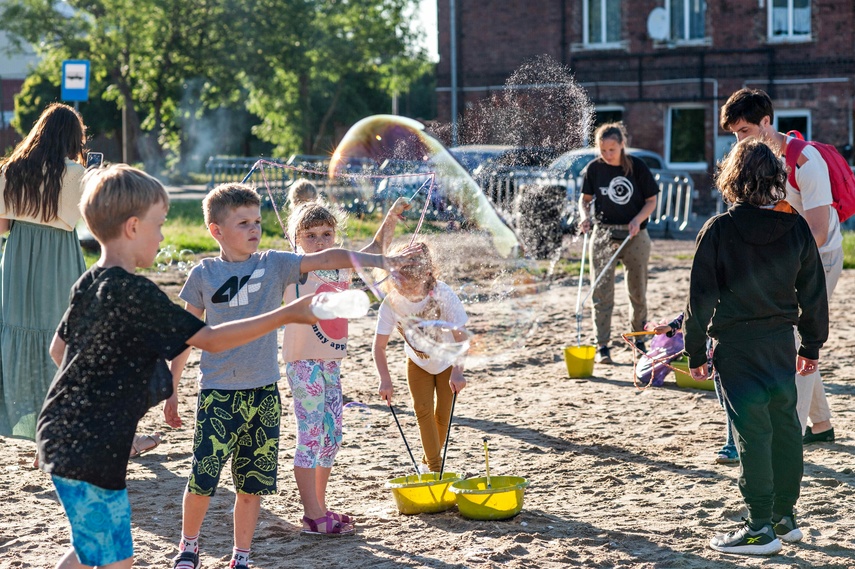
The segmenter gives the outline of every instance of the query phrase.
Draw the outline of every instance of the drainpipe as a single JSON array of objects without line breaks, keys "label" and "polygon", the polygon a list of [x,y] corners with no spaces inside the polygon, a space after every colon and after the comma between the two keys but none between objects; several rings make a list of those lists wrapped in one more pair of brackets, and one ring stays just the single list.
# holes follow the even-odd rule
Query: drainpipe
[{"label": "drainpipe", "polygon": [[456,20],[456,4],[455,0],[449,0],[450,18],[450,62],[451,84],[451,124],[452,128],[451,139],[451,146],[454,147],[458,145],[458,131],[457,94],[458,90],[457,77],[457,63]]}]

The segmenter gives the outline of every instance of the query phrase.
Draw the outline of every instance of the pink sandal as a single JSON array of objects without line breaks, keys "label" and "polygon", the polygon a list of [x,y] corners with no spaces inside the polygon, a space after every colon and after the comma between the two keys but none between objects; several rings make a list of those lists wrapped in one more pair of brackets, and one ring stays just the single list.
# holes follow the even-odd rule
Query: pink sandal
[{"label": "pink sandal", "polygon": [[[308,529],[304,528],[300,532],[307,535],[338,536],[348,535],[354,533],[354,527],[336,520],[328,514],[321,517],[314,520],[304,515],[302,521],[309,526]],[[318,527],[322,523],[326,524],[323,532]]]},{"label": "pink sandal", "polygon": [[331,511],[327,511],[326,514],[329,517],[345,525],[353,524],[354,522],[353,518],[346,514],[341,514]]}]

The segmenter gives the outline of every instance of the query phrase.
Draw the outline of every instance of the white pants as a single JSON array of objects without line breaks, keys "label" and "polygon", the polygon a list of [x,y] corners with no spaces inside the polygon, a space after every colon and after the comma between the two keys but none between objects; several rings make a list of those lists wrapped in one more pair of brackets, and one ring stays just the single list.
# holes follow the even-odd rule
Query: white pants
[{"label": "white pants", "polygon": [[[825,393],[819,369],[808,376],[796,376],[796,384],[798,396],[797,405],[797,411],[803,433],[807,427],[809,418],[811,425],[831,420],[831,413]],[[822,261],[826,278],[827,295],[829,303],[842,271],[843,261],[842,247],[832,251],[820,254]],[[796,345],[800,347],[800,340],[796,334]]]}]

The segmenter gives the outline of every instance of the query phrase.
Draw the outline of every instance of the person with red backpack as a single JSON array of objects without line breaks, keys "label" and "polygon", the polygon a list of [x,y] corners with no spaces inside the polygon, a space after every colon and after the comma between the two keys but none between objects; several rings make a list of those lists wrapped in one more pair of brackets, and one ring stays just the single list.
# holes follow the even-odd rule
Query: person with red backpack
[{"label": "person with red backpack", "polygon": [[[781,158],[785,157],[789,172],[786,187],[787,192],[786,201],[805,218],[816,241],[826,276],[826,288],[829,302],[842,271],[843,261],[842,236],[839,224],[855,212],[855,178],[844,159],[829,145],[804,141],[777,131],[773,126],[774,111],[770,97],[762,90],[744,88],[731,95],[719,112],[721,129],[734,133],[738,141],[748,138],[762,138]],[[835,437],[829,408],[819,370],[797,379],[798,397],[797,410],[804,434],[802,443],[833,442]]]}]

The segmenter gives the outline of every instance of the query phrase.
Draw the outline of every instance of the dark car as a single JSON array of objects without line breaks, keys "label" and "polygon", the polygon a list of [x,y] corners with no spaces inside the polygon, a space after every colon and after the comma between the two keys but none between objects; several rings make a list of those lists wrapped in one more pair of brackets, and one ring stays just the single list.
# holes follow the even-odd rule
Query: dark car
[{"label": "dark car", "polygon": [[[581,178],[582,172],[587,164],[600,155],[596,148],[590,147],[591,148],[576,149],[562,154],[553,161],[549,166],[550,169],[562,172],[569,178],[577,180]],[[652,170],[665,170],[664,158],[653,151],[630,147],[626,147],[627,154],[634,156],[640,159]]]},{"label": "dark car", "polygon": [[527,147],[507,145],[472,145],[457,146],[448,150],[470,173],[477,176],[484,171],[504,170],[511,168],[545,167],[558,155],[554,149],[543,147]]}]

